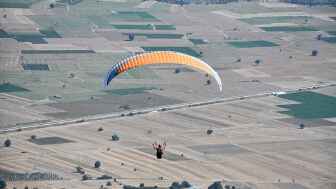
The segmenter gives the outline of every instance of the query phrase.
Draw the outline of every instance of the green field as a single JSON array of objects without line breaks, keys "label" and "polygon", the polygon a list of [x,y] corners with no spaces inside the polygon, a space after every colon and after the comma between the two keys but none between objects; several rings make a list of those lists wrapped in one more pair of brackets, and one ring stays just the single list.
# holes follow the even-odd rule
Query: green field
[{"label": "green field", "polygon": [[336,31],[328,31],[326,32],[330,35],[336,35]]},{"label": "green field", "polygon": [[154,25],[156,30],[176,30],[176,27],[173,25]]},{"label": "green field", "polygon": [[241,21],[254,25],[270,24],[275,23],[293,23],[304,22],[313,17],[305,16],[276,16],[272,17],[260,17],[250,18],[238,19]]},{"label": "green field", "polygon": [[50,70],[48,64],[22,64],[23,69],[25,70],[40,71],[48,71]]},{"label": "green field", "polygon": [[114,89],[106,91],[104,92],[111,94],[118,95],[122,95],[139,94],[146,93],[146,91],[157,89],[154,87],[138,87],[136,88],[132,88],[118,89]]},{"label": "green field", "polygon": [[14,32],[8,33],[2,30],[0,30],[0,38],[11,38],[16,40],[19,42],[30,42],[34,44],[45,44],[48,42],[44,39],[42,38],[46,37],[46,36],[40,33],[22,32]]},{"label": "green field", "polygon": [[92,50],[21,50],[22,54],[57,54],[74,53],[96,53]]},{"label": "green field", "polygon": [[9,38],[10,36],[7,32],[1,29],[0,30],[0,38]]},{"label": "green field", "polygon": [[0,84],[0,93],[15,92],[25,92],[29,91],[29,90],[13,84],[7,83],[3,83],[5,84]]},{"label": "green field", "polygon": [[[171,34],[155,33],[134,33],[135,36],[143,36],[147,38],[154,39],[180,39],[185,35],[181,34]],[[128,35],[128,33],[124,33],[124,35]]]},{"label": "green field", "polygon": [[43,38],[43,36],[37,35],[24,34],[20,35],[17,35],[13,37],[11,38],[13,38],[20,42],[30,42],[34,44],[47,44],[47,40],[46,42]]},{"label": "green field", "polygon": [[281,111],[281,113],[287,114],[297,118],[306,119],[316,119],[329,118],[336,117],[336,97],[326,95],[308,91],[308,92],[291,93],[289,94],[280,95],[279,97],[290,100],[298,102],[300,104],[278,105],[279,107],[289,109],[286,111]]},{"label": "green field", "polygon": [[61,38],[61,36],[53,29],[55,28],[49,27],[51,28],[44,29],[40,29],[39,32],[45,36],[47,38]]},{"label": "green field", "polygon": [[144,24],[111,24],[114,28],[118,29],[122,29],[133,30],[131,29],[140,30],[170,30],[174,30],[176,29],[175,26],[171,25],[160,25]]},{"label": "green field", "polygon": [[269,47],[280,46],[277,44],[272,42],[261,40],[257,40],[259,41],[232,41],[227,43],[234,47],[239,48],[246,48],[263,47]]},{"label": "green field", "polygon": [[134,30],[153,30],[153,26],[149,24],[143,25],[145,24],[136,24],[138,25],[130,24],[112,24],[113,27],[117,29],[121,29]]},{"label": "green field", "polygon": [[111,17],[114,19],[119,19],[127,21],[159,21],[159,19],[158,19],[152,15],[146,12],[142,11],[117,11],[113,13],[112,13]]},{"label": "green field", "polygon": [[320,40],[322,40],[326,42],[335,44],[336,42],[336,36],[332,36],[334,37],[324,37]]},{"label": "green field", "polygon": [[33,32],[35,33],[29,32],[11,32],[7,33],[6,31],[0,29],[0,38],[11,38],[15,39],[20,42],[29,42],[37,44],[45,44],[48,42],[43,38],[61,38],[61,36],[51,27],[52,28],[44,29],[40,29],[39,32]]},{"label": "green field", "polygon": [[40,0],[0,0],[0,8],[30,8],[30,6],[34,3],[39,2],[37,1],[42,1]]},{"label": "green field", "polygon": [[151,47],[141,47],[146,51],[174,51],[183,53],[196,57],[201,57],[201,54],[197,52],[193,49],[189,47],[165,47],[157,46],[153,46]]},{"label": "green field", "polygon": [[300,26],[274,26],[270,27],[259,27],[265,31],[274,32],[294,32],[311,31],[318,31],[318,30],[312,27]]},{"label": "green field", "polygon": [[207,44],[207,42],[202,39],[196,38],[190,38],[189,41],[191,41],[194,45],[198,45]]}]

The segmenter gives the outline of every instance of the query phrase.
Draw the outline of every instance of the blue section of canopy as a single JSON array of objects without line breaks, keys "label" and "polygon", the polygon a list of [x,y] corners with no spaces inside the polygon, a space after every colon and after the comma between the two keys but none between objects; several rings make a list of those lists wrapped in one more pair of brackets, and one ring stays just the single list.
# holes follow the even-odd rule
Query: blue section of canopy
[{"label": "blue section of canopy", "polygon": [[112,68],[107,75],[104,81],[104,86],[107,87],[110,82],[113,78],[117,76],[118,72],[117,74],[117,66],[113,66]]}]

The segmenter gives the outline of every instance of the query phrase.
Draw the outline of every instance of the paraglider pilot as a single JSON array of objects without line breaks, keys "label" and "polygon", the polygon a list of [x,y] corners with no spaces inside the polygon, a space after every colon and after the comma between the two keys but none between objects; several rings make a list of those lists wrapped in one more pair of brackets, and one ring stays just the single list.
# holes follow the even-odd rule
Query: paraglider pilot
[{"label": "paraglider pilot", "polygon": [[166,146],[166,142],[165,142],[161,145],[162,144],[157,144],[156,141],[153,145],[154,150],[156,150],[156,155],[157,159],[162,159],[162,156],[164,152]]}]

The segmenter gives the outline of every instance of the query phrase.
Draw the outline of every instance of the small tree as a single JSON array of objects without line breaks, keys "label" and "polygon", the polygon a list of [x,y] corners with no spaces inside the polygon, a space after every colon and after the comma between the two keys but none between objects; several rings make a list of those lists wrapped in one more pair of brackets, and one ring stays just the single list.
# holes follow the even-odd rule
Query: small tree
[{"label": "small tree", "polygon": [[133,41],[135,37],[135,34],[133,33],[129,33],[128,35],[128,39],[129,41]]},{"label": "small tree", "polygon": [[112,141],[119,141],[119,136],[117,134],[113,134],[112,137]]},{"label": "small tree", "polygon": [[101,131],[105,130],[101,127],[99,127],[97,131],[101,132]]},{"label": "small tree", "polygon": [[108,175],[103,175],[99,177],[97,177],[97,180],[101,180],[112,179],[112,177]]},{"label": "small tree", "polygon": [[180,73],[181,69],[180,71],[180,68],[176,68],[174,72],[176,74]]},{"label": "small tree", "polygon": [[29,187],[27,186],[25,186],[24,189],[29,189]]},{"label": "small tree", "polygon": [[82,174],[86,173],[85,172],[82,167],[78,166],[76,168],[76,172]]},{"label": "small tree", "polygon": [[262,62],[260,61],[262,60],[258,59],[256,60],[255,61],[255,65],[258,65]]},{"label": "small tree", "polygon": [[322,34],[318,34],[317,39],[317,40],[321,40],[322,36]]},{"label": "small tree", "polygon": [[31,135],[31,140],[35,140],[36,139],[36,135]]},{"label": "small tree", "polygon": [[101,164],[101,162],[100,161],[96,161],[94,165],[95,168],[100,168]]},{"label": "small tree", "polygon": [[206,83],[208,85],[212,84],[211,83],[211,80],[207,80]]},{"label": "small tree", "polygon": [[82,180],[85,181],[85,180],[89,180],[91,178],[86,174],[82,176]]},{"label": "small tree", "polygon": [[302,122],[299,126],[300,129],[304,129],[305,126]]},{"label": "small tree", "polygon": [[170,188],[180,188],[180,184],[178,182],[174,182],[172,183]]},{"label": "small tree", "polygon": [[128,110],[131,109],[130,105],[126,104],[127,105],[120,105],[119,108],[122,109]]},{"label": "small tree", "polygon": [[184,181],[181,182],[181,186],[184,188],[188,188],[192,186],[189,182],[184,180]]},{"label": "small tree", "polygon": [[317,56],[318,52],[317,50],[313,50],[311,55],[313,56]]},{"label": "small tree", "polygon": [[74,73],[70,73],[68,77],[69,78],[74,78],[75,76],[75,74]]},{"label": "small tree", "polygon": [[212,129],[208,129],[207,132],[208,135],[210,135],[214,132],[213,131]]},{"label": "small tree", "polygon": [[112,186],[111,180],[110,182],[109,180],[106,184],[106,186]]},{"label": "small tree", "polygon": [[12,140],[8,139],[4,142],[4,146],[6,147],[10,147],[11,145],[11,141]]},{"label": "small tree", "polygon": [[0,177],[0,189],[5,189],[7,185],[5,181]]}]

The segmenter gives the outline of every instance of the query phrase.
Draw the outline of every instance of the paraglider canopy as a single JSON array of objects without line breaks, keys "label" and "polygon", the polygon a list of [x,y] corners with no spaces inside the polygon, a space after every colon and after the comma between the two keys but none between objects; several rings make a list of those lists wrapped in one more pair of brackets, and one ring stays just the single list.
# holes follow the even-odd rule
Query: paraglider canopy
[{"label": "paraglider canopy", "polygon": [[118,63],[112,66],[111,70],[108,73],[104,81],[105,88],[107,87],[113,78],[122,73],[130,69],[146,65],[157,64],[179,64],[188,66],[192,68],[206,73],[213,77],[216,80],[219,90],[222,91],[222,83],[220,78],[217,72],[209,65],[200,59],[194,57],[189,55],[177,52],[171,51],[155,51],[153,52],[148,52],[132,56],[122,60]]}]

